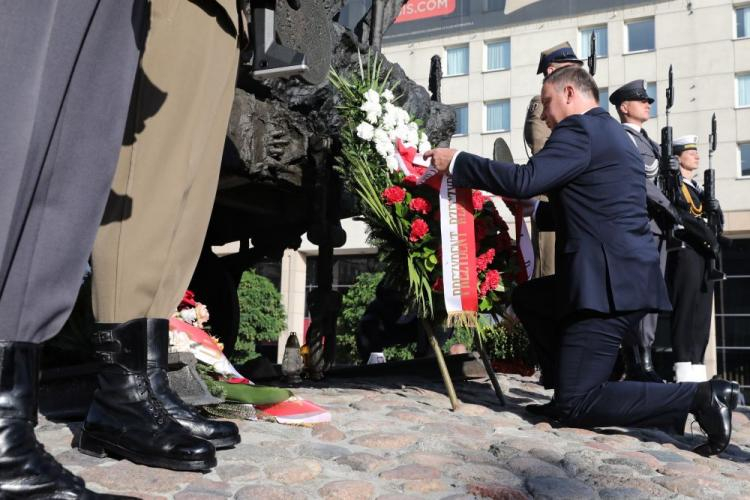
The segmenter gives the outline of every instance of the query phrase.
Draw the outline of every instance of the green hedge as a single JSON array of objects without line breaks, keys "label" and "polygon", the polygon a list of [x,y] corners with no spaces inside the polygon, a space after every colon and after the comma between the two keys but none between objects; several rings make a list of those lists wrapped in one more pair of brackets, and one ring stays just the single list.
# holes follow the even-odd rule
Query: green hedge
[{"label": "green hedge", "polygon": [[256,274],[254,270],[248,270],[243,275],[238,290],[238,296],[240,311],[240,317],[239,332],[234,353],[231,357],[231,361],[236,365],[240,365],[259,356],[255,348],[257,341],[276,341],[286,326],[286,313],[281,302],[281,295],[271,281],[264,277]]}]

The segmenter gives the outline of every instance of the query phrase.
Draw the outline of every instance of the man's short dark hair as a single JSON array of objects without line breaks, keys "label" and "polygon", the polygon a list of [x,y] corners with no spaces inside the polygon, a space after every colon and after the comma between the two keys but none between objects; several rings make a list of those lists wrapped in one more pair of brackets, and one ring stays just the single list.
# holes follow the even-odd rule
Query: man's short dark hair
[{"label": "man's short dark hair", "polygon": [[599,90],[597,84],[588,72],[580,66],[575,65],[564,67],[556,70],[550,74],[545,78],[544,83],[550,83],[554,85],[556,89],[561,90],[566,85],[571,85],[583,94],[589,95],[599,102]]}]

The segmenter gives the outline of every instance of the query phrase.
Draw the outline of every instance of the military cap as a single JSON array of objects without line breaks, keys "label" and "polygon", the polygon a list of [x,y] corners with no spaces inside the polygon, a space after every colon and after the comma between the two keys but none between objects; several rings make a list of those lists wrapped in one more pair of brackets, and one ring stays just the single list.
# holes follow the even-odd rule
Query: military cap
[{"label": "military cap", "polygon": [[615,107],[619,107],[622,102],[630,100],[647,101],[651,104],[655,101],[648,95],[645,81],[641,79],[638,79],[625,84],[616,90],[610,95],[609,100]]},{"label": "military cap", "polygon": [[546,68],[552,63],[571,62],[583,65],[583,61],[579,60],[574,51],[568,42],[564,42],[541,52],[537,74],[541,74],[546,73]]},{"label": "military cap", "polygon": [[673,151],[675,155],[679,155],[683,152],[687,150],[697,150],[697,142],[698,138],[697,135],[685,135],[673,140]]}]

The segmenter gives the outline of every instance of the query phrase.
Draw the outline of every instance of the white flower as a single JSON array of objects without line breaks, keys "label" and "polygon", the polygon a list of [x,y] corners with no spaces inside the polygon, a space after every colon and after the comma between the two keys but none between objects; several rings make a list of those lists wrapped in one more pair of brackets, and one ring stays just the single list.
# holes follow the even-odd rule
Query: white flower
[{"label": "white flower", "polygon": [[379,118],[382,114],[382,108],[378,102],[365,101],[361,106],[360,109],[366,113],[366,120],[372,124],[376,124]]},{"label": "white flower", "polygon": [[364,97],[367,102],[373,103],[380,104],[380,94],[378,94],[378,92],[373,89],[369,89],[364,93]]},{"label": "white flower", "polygon": [[392,102],[395,97],[391,90],[387,89],[383,91],[382,96],[388,103]]},{"label": "white flower", "polygon": [[186,308],[179,311],[179,315],[182,320],[189,324],[195,326],[197,319],[197,314],[195,308]]},{"label": "white flower", "polygon": [[386,160],[388,156],[393,154],[395,150],[393,143],[389,137],[388,133],[381,129],[375,129],[373,141],[375,145],[376,151]]},{"label": "white flower", "polygon": [[366,122],[362,122],[356,129],[357,136],[364,140],[369,141],[373,139],[375,129],[371,124]]},{"label": "white flower", "polygon": [[387,168],[388,168],[390,172],[394,172],[398,170],[399,169],[399,165],[397,160],[393,155],[389,155],[389,156],[385,158]]},{"label": "white flower", "polygon": [[423,153],[431,149],[432,149],[432,147],[427,136],[424,132],[420,132],[419,138],[420,136],[418,151],[421,153]]}]

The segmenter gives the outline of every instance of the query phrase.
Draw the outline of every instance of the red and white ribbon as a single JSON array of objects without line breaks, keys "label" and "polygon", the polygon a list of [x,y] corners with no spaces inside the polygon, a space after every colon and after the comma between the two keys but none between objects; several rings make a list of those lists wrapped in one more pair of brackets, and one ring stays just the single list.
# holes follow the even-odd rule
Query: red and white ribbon
[{"label": "red and white ribbon", "polygon": [[478,310],[477,276],[476,269],[476,253],[472,196],[470,189],[456,188],[451,175],[443,175],[440,190],[440,211],[444,297],[449,323],[455,323],[456,317],[462,317],[472,322]]},{"label": "red and white ribbon", "polygon": [[[452,177],[447,175],[433,177],[426,182],[427,185],[439,191],[442,255],[444,297],[449,324],[459,321],[471,324],[475,321],[478,308],[477,275],[476,270],[476,254],[472,194],[471,189],[455,188],[452,183]],[[396,158],[403,173],[407,176],[413,175],[419,177],[424,173],[429,162],[420,155],[414,147],[405,146],[399,139],[396,145]]]}]

